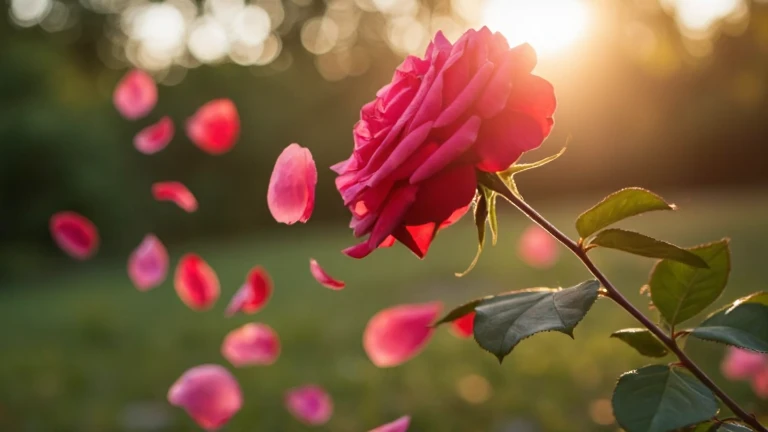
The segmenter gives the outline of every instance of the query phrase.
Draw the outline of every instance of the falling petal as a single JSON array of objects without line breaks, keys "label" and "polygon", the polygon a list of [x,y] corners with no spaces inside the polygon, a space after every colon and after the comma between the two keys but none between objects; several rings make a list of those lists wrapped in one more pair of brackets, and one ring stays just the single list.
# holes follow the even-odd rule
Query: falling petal
[{"label": "falling petal", "polygon": [[138,132],[134,138],[134,147],[140,152],[148,155],[156,153],[164,149],[170,142],[174,135],[174,126],[170,117],[166,116],[161,118],[158,122],[147,127]]},{"label": "falling petal", "polygon": [[287,391],[285,397],[285,403],[286,407],[291,414],[300,421],[306,424],[315,426],[324,424],[331,418],[333,411],[333,403],[329,394],[320,387],[315,385],[308,385],[296,388]]},{"label": "falling petal", "polygon": [[135,120],[144,117],[153,109],[157,102],[158,95],[156,85],[153,79],[147,73],[137,69],[133,69],[126,74],[120,81],[115,89],[113,96],[113,103],[122,116],[130,120]]},{"label": "falling petal", "polygon": [[378,367],[390,367],[399,365],[417,355],[429,340],[433,332],[431,325],[440,313],[441,305],[438,301],[430,303],[400,305],[380,311],[369,321],[364,332],[363,341],[364,348],[371,361]]},{"label": "falling petal", "polygon": [[91,257],[97,251],[99,244],[99,237],[97,229],[91,221],[83,216],[74,212],[65,211],[54,214],[51,218],[49,224],[49,229],[54,240],[62,250],[72,257],[81,260],[85,260]]},{"label": "falling petal", "polygon": [[179,207],[189,213],[195,212],[198,208],[198,203],[195,197],[183,183],[172,181],[167,182],[157,182],[152,185],[152,193],[154,198],[159,201],[170,201],[174,203]]},{"label": "falling petal", "polygon": [[308,221],[313,211],[315,202],[315,189],[317,182],[317,169],[311,153],[308,149],[302,147],[297,144],[291,144],[283,150],[276,162],[270,179],[267,196],[268,206],[272,215],[276,221],[290,225],[299,222],[304,223]]},{"label": "falling petal", "polygon": [[169,263],[169,259],[167,251],[162,242],[154,234],[148,234],[130,256],[128,262],[128,274],[135,287],[141,291],[147,291],[159,285],[166,279]]},{"label": "falling petal", "polygon": [[188,369],[170,388],[167,397],[170,404],[183,408],[194,421],[205,430],[211,431],[221,428],[241,409],[243,400],[240,386],[232,374],[223,367],[215,364],[205,364]]},{"label": "falling petal", "polygon": [[451,322],[451,327],[453,334],[458,337],[465,338],[470,338],[473,334],[475,312],[472,312]]},{"label": "falling petal", "polygon": [[273,285],[268,273],[260,266],[256,266],[249,272],[246,282],[235,294],[227,307],[226,312],[226,316],[232,316],[238,312],[249,314],[255,313],[265,306],[272,293]]},{"label": "falling petal", "polygon": [[235,144],[240,132],[240,121],[237,109],[233,102],[228,99],[217,99],[209,102],[200,107],[194,115],[187,120],[186,131],[188,136],[193,143],[202,150],[213,155],[219,155],[230,151]]},{"label": "falling petal", "polygon": [[224,339],[221,350],[224,357],[236,367],[259,365],[270,365],[276,361],[280,352],[280,343],[277,335],[272,328],[264,324],[249,323],[230,332]]},{"label": "falling petal", "polygon": [[764,354],[750,351],[733,347],[729,347],[723,360],[721,367],[722,372],[725,377],[731,380],[746,380],[754,377],[764,370],[768,369],[768,356]]},{"label": "falling petal", "polygon": [[519,244],[518,253],[521,259],[529,266],[542,269],[551,267],[559,260],[559,251],[557,243],[547,232],[537,225],[531,225],[525,230],[520,239]]},{"label": "falling petal", "polygon": [[181,300],[189,307],[194,310],[205,310],[211,308],[218,298],[220,289],[218,277],[212,268],[201,258],[195,254],[186,254],[181,259],[176,268],[174,284],[177,293]]},{"label": "falling petal", "polygon": [[310,258],[310,271],[314,278],[322,285],[330,289],[335,290],[342,290],[345,286],[345,282],[335,279],[326,273],[322,267],[318,264],[316,260]]},{"label": "falling petal", "polygon": [[768,399],[768,367],[765,368],[752,379],[752,387],[756,395],[762,399]]},{"label": "falling petal", "polygon": [[383,425],[369,431],[370,432],[406,432],[409,427],[411,418],[408,416],[404,416],[394,421]]}]

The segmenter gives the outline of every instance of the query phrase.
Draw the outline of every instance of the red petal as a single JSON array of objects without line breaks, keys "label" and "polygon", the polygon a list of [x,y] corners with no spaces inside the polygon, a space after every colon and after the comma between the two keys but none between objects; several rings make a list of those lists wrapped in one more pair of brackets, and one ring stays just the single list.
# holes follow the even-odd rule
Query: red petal
[{"label": "red petal", "polygon": [[158,96],[155,82],[148,74],[138,69],[133,69],[124,76],[117,85],[113,94],[113,103],[122,116],[130,120],[135,120],[146,116],[156,105]]},{"label": "red petal", "polygon": [[130,256],[128,262],[128,274],[135,287],[141,291],[147,291],[159,285],[166,279],[169,263],[169,259],[167,251],[162,242],[153,234],[148,234]]},{"label": "red petal", "polygon": [[481,125],[481,119],[476,116],[471,117],[449,138],[413,173],[409,180],[411,184],[421,183],[434,176],[455,161],[461,156],[476,142]]},{"label": "red petal", "polygon": [[729,346],[725,357],[721,366],[722,373],[727,378],[731,380],[743,380],[750,379],[754,377],[765,369],[768,369],[768,356],[764,354],[741,349]]},{"label": "red petal", "polygon": [[65,211],[54,214],[51,218],[49,224],[49,229],[54,240],[62,250],[72,257],[81,260],[85,260],[91,257],[97,251],[99,244],[99,237],[97,229],[91,221],[83,216],[74,212]]},{"label": "red petal", "polygon": [[480,161],[477,165],[478,169],[488,172],[496,172],[504,170],[517,161],[524,152],[534,149],[541,145],[545,136],[539,123],[529,115],[508,109],[495,117],[484,122],[480,130],[474,150]]},{"label": "red petal", "polygon": [[171,181],[167,182],[157,182],[152,185],[152,193],[154,198],[159,201],[169,201],[173,202],[188,213],[195,212],[198,208],[198,203],[194,195],[188,190],[186,186],[179,182]]},{"label": "red petal", "polygon": [[406,246],[416,255],[420,258],[424,258],[437,232],[437,223],[428,223],[422,225],[412,226],[399,226],[394,233],[394,237]]},{"label": "red petal", "polygon": [[404,416],[394,421],[383,425],[369,431],[370,432],[405,432],[408,430],[410,423],[410,416]]},{"label": "red petal", "polygon": [[461,165],[444,170],[420,184],[415,201],[406,214],[405,221],[406,225],[421,225],[427,223],[434,223],[441,224],[456,216],[456,212],[463,209],[469,205],[474,197],[477,186],[476,176],[474,167],[470,165]]},{"label": "red petal", "polygon": [[266,271],[261,266],[255,266],[249,273],[245,283],[235,294],[227,307],[226,312],[226,316],[232,316],[238,312],[249,314],[255,313],[265,306],[271,296],[273,285],[271,279]]},{"label": "red petal", "polygon": [[224,339],[221,350],[222,354],[233,366],[238,367],[258,365],[271,365],[276,361],[280,353],[280,343],[277,335],[273,329],[265,324],[249,323],[231,331]]},{"label": "red petal", "polygon": [[310,425],[321,425],[326,423],[331,418],[333,411],[333,403],[329,394],[320,387],[315,385],[308,385],[301,387],[292,389],[286,392],[285,399],[285,404],[287,409],[295,418],[304,423]]},{"label": "red petal", "polygon": [[164,149],[170,142],[174,135],[174,126],[170,117],[166,116],[161,118],[158,122],[143,129],[134,138],[134,145],[138,151],[144,154],[154,154]]},{"label": "red petal", "polygon": [[267,198],[269,209],[276,221],[290,225],[299,222],[304,223],[308,221],[314,208],[315,200],[315,189],[317,182],[317,170],[311,152],[297,144],[291,144],[283,150],[276,162],[269,183]]},{"label": "red petal", "polygon": [[314,278],[322,285],[330,289],[335,290],[339,290],[345,288],[345,282],[335,279],[326,273],[316,260],[310,258],[310,271]]},{"label": "red petal", "polygon": [[213,364],[205,364],[187,370],[170,388],[167,397],[170,404],[185,409],[189,416],[201,427],[206,430],[213,431],[225,425],[242,407],[242,393],[239,385],[231,373],[221,366]]},{"label": "red petal", "polygon": [[528,265],[537,268],[548,268],[553,266],[559,259],[559,251],[557,243],[547,232],[537,225],[532,225],[525,230],[520,239],[518,250],[519,257]]},{"label": "red petal", "polygon": [[442,306],[438,301],[424,304],[410,304],[397,306],[380,311],[369,321],[364,332],[363,341],[364,348],[371,361],[378,367],[390,367],[399,365],[416,356],[429,340],[433,332],[431,325],[437,317]]},{"label": "red petal", "polygon": [[213,155],[219,155],[230,151],[235,144],[240,132],[240,121],[236,106],[230,99],[217,99],[209,102],[200,107],[194,115],[187,120],[186,131],[191,141],[202,150]]},{"label": "red petal", "polygon": [[206,310],[212,307],[219,297],[220,287],[218,277],[212,268],[201,258],[195,254],[186,254],[181,259],[176,268],[174,284],[177,293],[181,300],[189,307],[194,310]]},{"label": "red petal", "polygon": [[763,399],[768,399],[768,368],[764,369],[754,377],[752,383],[752,387],[754,391],[757,396]]},{"label": "red petal", "polygon": [[473,333],[475,313],[474,311],[455,320],[451,324],[451,328],[453,332],[457,337],[466,338],[471,337]]}]

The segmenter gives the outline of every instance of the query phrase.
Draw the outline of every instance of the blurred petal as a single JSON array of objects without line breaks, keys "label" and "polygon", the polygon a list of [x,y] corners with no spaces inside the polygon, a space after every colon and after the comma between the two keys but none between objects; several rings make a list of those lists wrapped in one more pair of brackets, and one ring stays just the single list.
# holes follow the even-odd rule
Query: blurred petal
[{"label": "blurred petal", "polygon": [[189,307],[194,310],[206,310],[212,307],[218,298],[220,289],[218,277],[212,268],[201,258],[195,254],[186,254],[181,259],[176,268],[174,284],[177,293],[181,300]]},{"label": "blurred petal", "polygon": [[126,74],[117,85],[113,94],[113,102],[116,108],[123,117],[130,120],[135,120],[146,116],[156,105],[158,96],[155,81],[146,73],[138,69],[133,69]]},{"label": "blurred petal", "polygon": [[399,365],[416,356],[429,340],[433,332],[431,325],[437,317],[442,307],[439,301],[421,304],[410,304],[397,306],[380,311],[367,324],[363,338],[364,349],[371,360],[377,367],[390,367]]},{"label": "blurred petal", "polygon": [[724,376],[731,380],[745,380],[753,378],[764,370],[768,369],[768,356],[764,354],[750,351],[733,347],[728,347],[726,354],[721,366],[721,370]]},{"label": "blurred petal", "polygon": [[169,259],[167,251],[162,242],[153,234],[148,234],[141,243],[131,254],[128,261],[128,274],[135,287],[141,291],[147,291],[159,285],[166,279],[169,263]]},{"label": "blurred petal", "polygon": [[299,222],[304,223],[308,221],[314,208],[315,200],[315,189],[317,182],[317,170],[311,152],[297,144],[291,144],[283,150],[276,162],[269,183],[267,198],[269,209],[276,221],[290,225]]},{"label": "blurred petal", "polygon": [[194,115],[187,120],[186,129],[187,134],[191,141],[202,150],[213,155],[219,155],[230,151],[235,144],[240,132],[240,121],[236,106],[230,99],[215,99],[201,106]]},{"label": "blurred petal", "polygon": [[345,288],[345,282],[335,279],[326,273],[316,260],[310,258],[310,271],[314,278],[322,285],[330,289],[335,290],[339,290]]},{"label": "blurred petal", "polygon": [[271,365],[276,361],[280,353],[280,343],[277,335],[272,328],[264,324],[250,323],[229,332],[224,339],[221,350],[223,355],[233,366],[238,367],[260,365]]},{"label": "blurred petal", "polygon": [[462,338],[470,338],[473,334],[475,312],[472,312],[451,322],[451,328],[455,336]]},{"label": "blurred petal", "polygon": [[765,368],[753,378],[752,383],[752,387],[754,391],[757,396],[763,399],[768,399],[768,368]]},{"label": "blurred petal", "polygon": [[285,399],[285,403],[286,407],[291,414],[300,421],[309,425],[320,425],[324,424],[331,418],[333,411],[333,405],[331,397],[321,387],[314,385],[308,385],[301,387],[292,389],[286,392]]},{"label": "blurred petal", "polygon": [[212,431],[224,426],[242,407],[242,395],[240,387],[235,378],[222,366],[211,364],[205,364],[187,370],[170,388],[167,396],[170,404],[183,408],[194,421],[205,430]]},{"label": "blurred petal", "polygon": [[174,203],[179,207],[189,213],[194,212],[198,209],[198,203],[194,195],[189,191],[185,185],[179,182],[170,181],[168,182],[157,182],[152,185],[152,193],[154,198],[159,201],[170,201]]},{"label": "blurred petal", "polygon": [[519,242],[518,253],[523,262],[532,267],[542,269],[551,267],[558,261],[560,252],[556,241],[544,230],[537,225],[530,225],[524,232],[521,237]]},{"label": "blurred petal", "polygon": [[85,260],[91,257],[97,251],[99,244],[99,237],[97,229],[91,221],[83,216],[74,212],[65,211],[54,214],[51,218],[49,224],[49,229],[54,240],[62,250],[72,257],[81,260]]},{"label": "blurred petal", "polygon": [[158,122],[143,129],[134,137],[134,145],[137,150],[144,154],[154,154],[164,149],[170,142],[174,135],[174,126],[170,117],[166,116],[161,118]]},{"label": "blurred petal", "polygon": [[410,416],[404,416],[394,421],[383,425],[369,431],[370,432],[406,432],[410,424]]},{"label": "blurred petal", "polygon": [[255,313],[265,306],[271,296],[273,285],[269,275],[261,266],[255,266],[249,273],[245,283],[235,294],[227,307],[226,312],[226,316],[232,316],[238,312],[249,314]]}]

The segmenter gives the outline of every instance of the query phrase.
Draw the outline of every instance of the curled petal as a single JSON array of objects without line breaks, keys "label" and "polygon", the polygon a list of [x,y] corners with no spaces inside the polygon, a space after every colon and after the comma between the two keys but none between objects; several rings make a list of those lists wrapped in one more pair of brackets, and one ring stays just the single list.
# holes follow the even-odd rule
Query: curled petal
[{"label": "curled petal", "polygon": [[261,266],[255,266],[249,273],[245,283],[236,293],[231,300],[226,310],[226,316],[232,316],[238,312],[249,314],[255,313],[265,306],[271,296],[273,285],[271,279],[266,271]]},{"label": "curled petal", "polygon": [[314,278],[322,285],[330,289],[335,290],[339,290],[345,288],[345,282],[335,279],[329,275],[324,270],[315,259],[310,259],[310,271]]},{"label": "curled petal", "polygon": [[134,138],[134,147],[140,152],[147,155],[156,153],[164,149],[170,142],[174,135],[174,126],[170,117],[166,116],[161,118],[158,122],[147,127],[140,131]]},{"label": "curled petal", "polygon": [[213,155],[219,155],[230,151],[235,144],[240,132],[240,121],[237,109],[233,102],[228,99],[217,99],[209,102],[200,107],[194,115],[187,120],[186,129],[187,135],[194,144],[202,150]]},{"label": "curled petal", "polygon": [[131,254],[128,261],[128,274],[135,287],[141,291],[147,291],[161,284],[165,279],[167,274],[169,263],[169,259],[167,251],[162,242],[153,234],[148,234],[141,243]]},{"label": "curled petal", "polygon": [[380,426],[376,428],[369,431],[370,432],[405,432],[408,430],[410,423],[410,416],[404,416],[394,421]]},{"label": "curled petal", "polygon": [[189,213],[195,212],[198,208],[198,203],[195,197],[184,184],[174,181],[167,182],[157,182],[152,185],[152,193],[154,198],[159,201],[170,201],[174,203],[179,207]]},{"label": "curled petal", "polygon": [[158,96],[156,84],[152,78],[145,72],[138,69],[135,69],[128,72],[119,82],[113,94],[113,103],[120,114],[125,118],[131,120],[135,120],[144,117],[153,109],[157,102]]},{"label": "curled petal", "polygon": [[67,211],[55,213],[51,218],[49,224],[49,229],[54,240],[61,249],[73,258],[81,260],[85,260],[91,257],[97,251],[99,244],[99,236],[96,226],[88,219],[78,213]]},{"label": "curled petal", "polygon": [[292,143],[282,151],[276,162],[269,183],[267,198],[269,209],[276,221],[290,225],[300,222],[304,223],[308,221],[313,211],[315,202],[315,189],[317,182],[317,169],[311,153],[308,149]]},{"label": "curled petal", "polygon": [[454,335],[461,338],[468,338],[473,335],[475,312],[472,312],[451,322],[451,328]]},{"label": "curled petal", "polygon": [[186,254],[181,259],[176,268],[174,283],[175,289],[179,297],[190,309],[202,311],[211,308],[219,297],[220,287],[218,277],[214,271],[202,258],[195,254]]},{"label": "curled petal", "polygon": [[768,370],[768,356],[764,354],[750,351],[729,346],[725,357],[721,366],[722,373],[727,378],[731,380],[747,380],[756,376],[764,370]]},{"label": "curled petal", "polygon": [[315,385],[306,385],[306,386],[295,388],[287,391],[285,397],[285,406],[292,415],[300,421],[309,425],[321,425],[326,423],[332,415],[333,411],[333,403],[329,394],[320,387]]},{"label": "curled petal", "polygon": [[242,407],[242,393],[239,385],[234,376],[223,367],[215,364],[205,364],[188,369],[170,388],[167,397],[170,404],[183,408],[194,421],[202,428],[209,431],[217,430],[226,424]]},{"label": "curled petal", "polygon": [[548,268],[553,266],[559,259],[559,251],[557,243],[549,234],[537,225],[532,225],[525,230],[520,239],[518,253],[521,259],[528,265],[535,268]]},{"label": "curled petal", "polygon": [[249,323],[230,332],[224,339],[221,350],[223,356],[236,367],[260,365],[271,365],[276,361],[280,353],[280,343],[277,335],[273,329],[265,324]]},{"label": "curled petal", "polygon": [[390,367],[399,365],[416,356],[429,340],[433,332],[431,325],[437,317],[442,306],[438,301],[424,304],[410,304],[397,306],[380,311],[367,324],[363,338],[364,349],[371,360],[377,367]]}]

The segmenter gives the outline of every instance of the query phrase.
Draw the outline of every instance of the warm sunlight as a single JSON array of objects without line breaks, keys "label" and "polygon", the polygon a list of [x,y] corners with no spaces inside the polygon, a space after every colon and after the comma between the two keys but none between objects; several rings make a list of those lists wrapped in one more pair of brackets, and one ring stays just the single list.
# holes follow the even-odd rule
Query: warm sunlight
[{"label": "warm sunlight", "polygon": [[587,5],[581,0],[538,0],[534,1],[512,0],[488,0],[484,12],[484,23],[493,30],[503,33],[509,41],[510,45],[515,45],[525,42],[530,43],[541,56],[557,52],[574,43],[585,34],[590,17],[590,11]]}]

